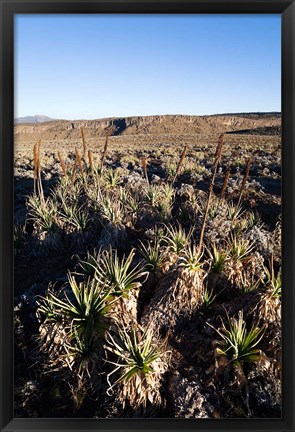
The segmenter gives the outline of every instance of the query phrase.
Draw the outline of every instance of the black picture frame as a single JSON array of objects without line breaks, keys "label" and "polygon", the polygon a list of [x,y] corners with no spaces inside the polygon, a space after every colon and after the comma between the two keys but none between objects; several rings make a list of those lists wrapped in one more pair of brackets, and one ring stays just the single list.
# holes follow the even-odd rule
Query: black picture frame
[{"label": "black picture frame", "polygon": [[[250,0],[246,1],[230,0],[188,0],[184,1],[174,0],[131,0],[127,1],[117,0],[73,0],[54,1],[44,0],[0,0],[1,56],[0,89],[1,100],[0,111],[0,130],[1,134],[0,157],[1,168],[0,173],[1,224],[0,239],[1,249],[0,272],[1,281],[0,302],[0,368],[0,431],[93,431],[159,431],[165,430],[186,431],[195,430],[200,432],[209,430],[220,431],[226,430],[259,431],[294,431],[294,334],[294,252],[295,160],[294,156],[295,132],[295,0]],[[282,419],[224,419],[220,420],[202,419],[34,419],[13,419],[13,188],[13,126],[14,118],[13,93],[13,16],[21,13],[27,14],[44,13],[58,14],[63,13],[237,13],[265,14],[278,13],[282,16],[282,161],[283,172],[282,201],[282,244],[283,312],[282,316],[283,336],[283,380]]]}]

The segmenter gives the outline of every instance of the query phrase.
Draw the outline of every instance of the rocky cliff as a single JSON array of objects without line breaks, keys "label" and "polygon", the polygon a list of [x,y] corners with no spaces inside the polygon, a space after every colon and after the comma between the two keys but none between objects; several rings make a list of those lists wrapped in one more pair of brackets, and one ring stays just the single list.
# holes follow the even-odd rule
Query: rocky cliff
[{"label": "rocky cliff", "polygon": [[81,127],[84,127],[85,136],[89,138],[94,138],[98,136],[104,136],[107,131],[112,135],[125,135],[148,134],[156,135],[169,134],[212,134],[226,132],[250,131],[261,130],[278,130],[281,123],[281,117],[280,113],[250,113],[246,114],[230,114],[203,116],[177,115],[165,115],[143,116],[120,118],[112,118],[93,120],[59,120],[36,124],[16,124],[14,129],[15,135],[15,140],[19,142],[37,140],[41,138],[48,140],[78,140],[81,136]]}]

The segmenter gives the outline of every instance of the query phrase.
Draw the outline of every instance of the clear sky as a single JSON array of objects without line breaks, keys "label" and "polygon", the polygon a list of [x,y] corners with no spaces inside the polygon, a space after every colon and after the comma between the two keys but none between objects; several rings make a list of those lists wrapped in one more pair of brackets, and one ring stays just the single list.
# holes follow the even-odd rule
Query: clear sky
[{"label": "clear sky", "polygon": [[184,114],[197,115],[236,112],[281,111],[281,15],[71,15],[15,15],[15,117],[39,114],[55,118],[74,119],[91,119],[107,117],[161,114]]}]

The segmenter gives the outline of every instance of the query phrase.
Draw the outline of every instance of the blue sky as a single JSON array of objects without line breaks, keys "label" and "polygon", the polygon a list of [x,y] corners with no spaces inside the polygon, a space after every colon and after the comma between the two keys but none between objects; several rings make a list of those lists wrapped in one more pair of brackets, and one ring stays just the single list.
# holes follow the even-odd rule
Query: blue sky
[{"label": "blue sky", "polygon": [[79,119],[91,119],[107,117],[161,114],[181,114],[200,115],[233,112],[281,111],[281,15],[273,15],[26,15],[15,15],[15,117],[39,114],[47,115],[54,118]]}]

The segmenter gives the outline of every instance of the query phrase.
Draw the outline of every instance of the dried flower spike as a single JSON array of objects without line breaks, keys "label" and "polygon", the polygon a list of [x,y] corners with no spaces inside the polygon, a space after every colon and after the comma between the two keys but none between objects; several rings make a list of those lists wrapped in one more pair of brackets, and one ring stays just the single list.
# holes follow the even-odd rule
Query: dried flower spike
[{"label": "dried flower spike", "polygon": [[83,146],[83,157],[85,160],[86,152],[86,144],[84,131],[84,127],[81,127],[82,142]]},{"label": "dried flower spike", "polygon": [[147,166],[148,164],[147,159],[146,157],[142,157],[141,160],[141,164],[143,169],[144,175],[147,181],[147,183],[149,183],[147,171]]},{"label": "dried flower spike", "polygon": [[93,172],[93,159],[92,152],[89,148],[88,153],[88,155],[89,165],[92,172]]},{"label": "dried flower spike", "polygon": [[100,172],[102,172],[103,165],[104,161],[107,151],[109,135],[110,135],[110,131],[108,130],[106,130],[106,136],[105,143],[102,156],[101,161]]},{"label": "dried flower spike", "polygon": [[182,152],[177,166],[176,171],[172,184],[174,183],[179,173],[187,152],[187,145],[185,145]]},{"label": "dried flower spike", "polygon": [[62,171],[64,176],[66,176],[66,166],[64,162],[63,158],[60,152],[58,150],[58,155],[59,161],[61,165]]},{"label": "dried flower spike", "polygon": [[213,170],[211,182],[209,187],[209,191],[206,208],[204,217],[201,230],[199,244],[199,253],[201,253],[204,234],[206,222],[210,206],[211,198],[213,193],[213,189],[219,161],[220,161],[221,157],[222,150],[224,142],[224,134],[220,134],[215,155],[215,160],[212,169]]},{"label": "dried flower spike", "polygon": [[238,202],[239,205],[242,198],[243,192],[245,188],[247,180],[248,180],[250,169],[251,162],[251,158],[250,157],[247,161],[244,175],[240,191]]},{"label": "dried flower spike", "polygon": [[220,194],[220,198],[222,198],[224,194],[229,180],[230,174],[230,168],[228,167],[227,166],[224,179]]},{"label": "dried flower spike", "polygon": [[78,152],[77,148],[75,148],[75,151],[77,163],[79,167],[81,173],[83,173],[83,167],[81,157],[79,151]]}]

